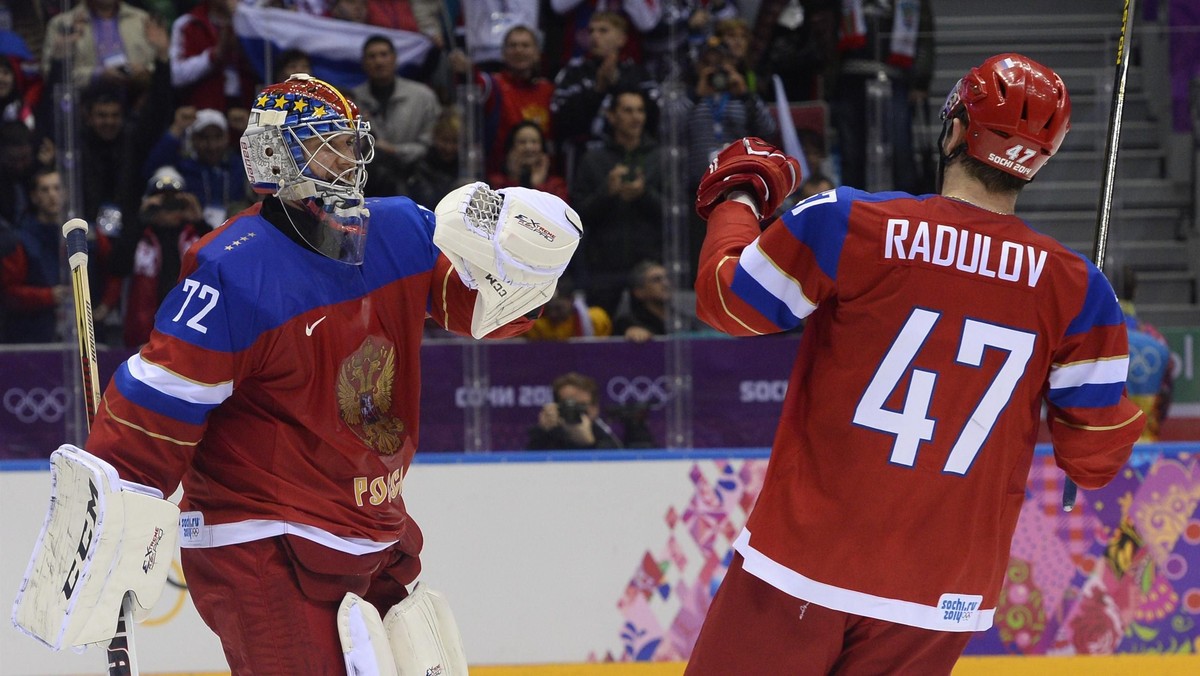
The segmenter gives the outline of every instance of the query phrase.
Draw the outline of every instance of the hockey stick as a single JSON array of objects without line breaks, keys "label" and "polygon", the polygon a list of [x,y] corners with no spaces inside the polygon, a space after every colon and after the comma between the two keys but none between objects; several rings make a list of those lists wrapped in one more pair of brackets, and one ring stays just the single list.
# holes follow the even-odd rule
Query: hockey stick
[{"label": "hockey stick", "polygon": [[[68,262],[70,267],[75,316],[75,324],[80,360],[86,410],[86,417],[89,431],[100,402],[100,391],[97,352],[95,340],[90,286],[87,273],[88,259],[87,237],[88,225],[83,219],[73,218],[63,225],[62,231],[67,243]],[[128,593],[123,600],[121,615],[118,619],[116,632],[107,649],[108,676],[139,676],[133,651],[132,618],[132,603]]]},{"label": "hockey stick", "polygon": [[[1125,0],[1122,18],[1122,26],[1117,48],[1116,70],[1109,116],[1108,134],[1107,138],[1093,254],[1093,262],[1098,269],[1103,271],[1110,225],[1115,177],[1129,62],[1129,47],[1132,36],[1130,30],[1137,0]],[[1074,509],[1077,495],[1077,485],[1068,477],[1064,486],[1062,502],[1064,512]]]}]

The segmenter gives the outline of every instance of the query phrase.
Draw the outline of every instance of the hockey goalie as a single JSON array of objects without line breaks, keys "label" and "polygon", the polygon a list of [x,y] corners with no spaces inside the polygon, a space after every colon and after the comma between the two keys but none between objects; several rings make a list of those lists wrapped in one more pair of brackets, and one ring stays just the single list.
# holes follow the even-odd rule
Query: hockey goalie
[{"label": "hockey goalie", "polygon": [[[454,333],[481,339],[521,335],[553,292],[583,233],[578,215],[559,198],[534,190],[471,184],[452,192],[432,211],[403,197],[365,198],[362,193],[374,148],[368,121],[333,86],[307,75],[265,87],[255,100],[241,146],[247,177],[263,200],[234,216],[185,252],[179,283],[162,301],[149,342],[118,368],[104,394],[84,450],[65,447],[55,454],[54,499],[13,615],[17,625],[54,648],[104,641],[112,635],[121,599],[130,590],[141,612],[154,603],[177,539],[189,592],[202,620],[217,634],[233,675],[364,674],[466,674],[466,656],[449,606],[442,595],[417,582],[424,536],[405,506],[404,482],[419,441],[420,344],[427,319]],[[183,485],[180,508],[162,499]]]}]

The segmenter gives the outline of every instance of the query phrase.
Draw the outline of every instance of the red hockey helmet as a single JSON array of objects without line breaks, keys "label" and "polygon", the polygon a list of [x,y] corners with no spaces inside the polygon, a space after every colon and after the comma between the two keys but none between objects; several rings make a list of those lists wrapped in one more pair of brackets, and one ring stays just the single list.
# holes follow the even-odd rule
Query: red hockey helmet
[{"label": "red hockey helmet", "polygon": [[942,120],[949,120],[965,112],[967,154],[988,165],[1025,180],[1031,180],[1047,159],[1058,150],[1070,126],[1070,100],[1064,83],[1054,71],[1022,55],[1007,53],[991,57],[965,75],[950,91],[942,111]]}]

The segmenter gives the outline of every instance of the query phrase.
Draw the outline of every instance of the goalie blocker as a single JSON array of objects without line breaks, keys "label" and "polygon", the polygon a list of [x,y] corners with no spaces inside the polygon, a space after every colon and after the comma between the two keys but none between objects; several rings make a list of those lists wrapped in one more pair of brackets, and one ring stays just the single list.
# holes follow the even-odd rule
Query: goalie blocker
[{"label": "goalie blocker", "polygon": [[54,649],[106,642],[114,636],[126,592],[133,593],[134,619],[144,621],[163,590],[177,542],[179,509],[155,489],[120,479],[114,466],[73,445],[63,445],[51,454],[51,504],[13,608],[12,620],[19,629]]},{"label": "goalie blocker", "polygon": [[448,257],[465,285],[479,291],[472,321],[471,334],[477,339],[548,302],[552,298],[558,279],[567,267],[583,233],[578,214],[560,198],[538,190],[516,187],[493,190],[486,183],[476,182],[452,191],[435,208],[436,220],[433,242]]}]

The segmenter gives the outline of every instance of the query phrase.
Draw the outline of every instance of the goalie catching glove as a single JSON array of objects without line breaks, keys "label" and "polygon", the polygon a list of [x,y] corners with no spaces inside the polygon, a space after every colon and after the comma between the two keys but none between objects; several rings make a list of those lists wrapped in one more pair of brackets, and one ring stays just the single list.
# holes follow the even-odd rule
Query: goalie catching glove
[{"label": "goalie catching glove", "polygon": [[760,218],[771,216],[789,195],[799,187],[801,180],[801,171],[798,161],[770,144],[756,137],[746,137],[733,142],[720,151],[710,164],[699,185],[695,207],[697,212],[706,221],[715,207],[734,189],[745,191],[756,197]]},{"label": "goalie catching glove", "polygon": [[433,242],[449,259],[465,285],[479,291],[471,327],[472,336],[479,338],[544,304],[552,298],[557,282],[578,246],[582,231],[578,214],[558,197],[538,190],[516,187],[493,190],[485,183],[477,182],[452,191],[435,208],[436,220]]}]

